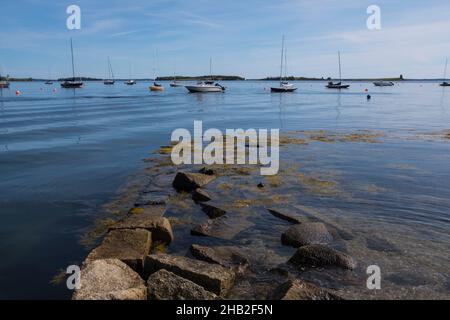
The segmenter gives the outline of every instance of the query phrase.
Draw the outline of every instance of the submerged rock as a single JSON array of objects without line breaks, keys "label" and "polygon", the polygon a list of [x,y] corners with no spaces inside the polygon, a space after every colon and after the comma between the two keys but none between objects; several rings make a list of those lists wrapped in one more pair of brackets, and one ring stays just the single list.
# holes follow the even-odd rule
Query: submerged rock
[{"label": "submerged rock", "polygon": [[210,263],[214,263],[229,268],[235,268],[236,271],[240,273],[244,271],[248,266],[249,262],[247,258],[243,255],[237,247],[230,246],[226,246],[208,247],[195,244],[192,244],[190,248],[191,254],[196,258]]},{"label": "submerged rock", "polygon": [[336,295],[325,289],[316,286],[310,283],[298,279],[290,280],[278,286],[269,298],[273,300],[339,300],[343,299]]},{"label": "submerged rock", "polygon": [[324,245],[314,244],[316,245],[309,245],[300,247],[290,259],[289,262],[294,265],[301,268],[304,267],[318,267],[333,266],[352,270],[356,267],[356,263],[352,257],[342,252],[335,250]]},{"label": "submerged rock", "polygon": [[196,189],[204,186],[216,178],[214,177],[216,176],[199,173],[194,173],[178,172],[174,179],[172,184],[174,188],[178,191],[192,191]]},{"label": "submerged rock", "polygon": [[232,240],[236,235],[252,226],[254,224],[247,220],[233,215],[225,215],[215,219],[209,219],[205,222],[201,224],[194,227],[191,231],[192,235],[204,236],[208,236],[222,239],[227,240]]},{"label": "submerged rock", "polygon": [[260,188],[264,188],[265,186],[262,182],[258,184],[257,187]]},{"label": "submerged rock", "polygon": [[89,261],[103,259],[118,259],[129,265],[134,270],[140,274],[143,270],[144,260],[150,251],[152,242],[151,238],[151,234],[149,231],[142,229],[120,229],[116,230],[113,230],[108,233],[100,246],[91,251],[85,261]]},{"label": "submerged rock", "polygon": [[158,192],[154,193],[145,193],[139,196],[135,203],[135,206],[138,207],[146,206],[163,205],[167,204],[167,203],[169,199],[169,194]]},{"label": "submerged rock", "polygon": [[129,214],[144,214],[147,216],[160,217],[164,215],[166,208],[164,205],[146,205],[144,206],[137,206],[133,208],[129,211]]},{"label": "submerged rock", "polygon": [[192,199],[196,202],[206,202],[211,200],[212,198],[207,192],[199,188],[195,189],[192,194]]},{"label": "submerged rock", "polygon": [[94,260],[86,263],[81,271],[81,288],[75,291],[72,298],[74,300],[145,300],[147,297],[147,289],[144,282],[137,273],[124,263],[117,259],[105,259],[103,260]]},{"label": "submerged rock", "polygon": [[207,214],[209,218],[214,219],[222,216],[226,214],[227,212],[224,210],[218,207],[218,205],[214,205],[210,203],[200,203],[202,210],[203,211]]},{"label": "submerged rock", "polygon": [[304,223],[292,226],[288,230],[283,233],[281,238],[282,244],[292,246],[297,248],[303,246],[313,244],[325,244],[330,243],[333,239],[331,235],[324,224],[319,222],[311,222],[309,223]]},{"label": "submerged rock", "polygon": [[390,242],[388,240],[381,238],[372,235],[372,236],[366,238],[366,243],[368,248],[375,251],[387,252],[391,252],[400,253],[401,251],[400,249]]},{"label": "submerged rock", "polygon": [[290,210],[286,208],[267,208],[268,211],[274,216],[281,219],[295,224],[299,224],[303,222],[305,222],[305,217],[295,212],[288,211]]},{"label": "submerged rock", "polygon": [[161,269],[165,269],[179,276],[187,279],[203,287],[207,290],[221,296],[225,296],[234,284],[235,277],[235,273],[231,270],[218,265],[192,259],[185,257],[169,255],[170,254],[161,254],[159,255],[150,255],[146,257],[145,264],[145,274],[149,275]]},{"label": "submerged rock", "polygon": [[187,279],[181,277],[164,269],[160,269],[160,270],[150,275],[147,281],[148,299],[153,300],[215,300],[220,298],[217,295],[204,289],[203,287]]},{"label": "submerged rock", "polygon": [[151,213],[142,213],[140,214],[135,214],[131,215],[123,220],[114,225],[110,228],[111,230],[122,229],[146,229],[152,233],[152,240],[156,242],[157,241],[168,243],[172,242],[174,238],[171,225],[168,219],[164,217],[155,216]]},{"label": "submerged rock", "polygon": [[200,169],[199,172],[200,173],[208,175],[215,175],[215,171],[213,169],[204,167]]}]

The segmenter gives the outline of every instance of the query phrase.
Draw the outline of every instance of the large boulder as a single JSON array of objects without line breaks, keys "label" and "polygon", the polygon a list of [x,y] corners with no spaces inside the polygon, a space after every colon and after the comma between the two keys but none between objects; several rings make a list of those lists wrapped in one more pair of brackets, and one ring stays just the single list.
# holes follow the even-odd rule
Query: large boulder
[{"label": "large boulder", "polygon": [[209,219],[203,223],[195,226],[191,230],[191,235],[204,236],[208,236],[217,238],[225,240],[231,240],[235,237],[241,232],[247,229],[254,224],[244,218],[233,215],[225,215],[215,219]]},{"label": "large boulder", "polygon": [[107,259],[103,260],[94,260],[86,263],[81,270],[80,280],[81,288],[75,291],[72,298],[74,300],[145,300],[147,297],[147,289],[144,282],[139,275],[123,262],[117,259]]},{"label": "large boulder", "polygon": [[298,248],[294,255],[290,258],[289,262],[300,268],[307,267],[320,267],[331,266],[343,268],[352,270],[356,267],[356,263],[352,257],[344,253],[328,247],[324,245],[309,245]]},{"label": "large boulder", "polygon": [[277,287],[269,298],[272,300],[341,300],[342,298],[327,290],[316,286],[310,283],[297,279],[293,280],[289,280]]},{"label": "large boulder", "polygon": [[163,242],[168,243],[172,242],[174,238],[172,228],[169,220],[164,217],[156,216],[151,212],[145,212],[129,215],[128,217],[117,223],[110,228],[111,230],[124,229],[146,229],[152,233],[152,239],[154,242],[159,241]]},{"label": "large boulder", "polygon": [[268,211],[274,216],[281,219],[295,224],[299,224],[303,222],[305,222],[305,217],[302,215],[298,213],[292,211],[287,208],[280,208],[276,207],[278,208],[267,208]]},{"label": "large boulder", "polygon": [[320,222],[311,222],[309,223],[304,223],[292,226],[286,231],[281,235],[281,240],[284,245],[289,245],[297,248],[305,245],[316,244],[326,244],[331,242],[333,238],[329,232],[324,224]]},{"label": "large boulder", "polygon": [[187,279],[203,287],[207,290],[221,296],[225,296],[234,284],[235,277],[235,273],[231,270],[216,264],[212,264],[184,257],[165,254],[159,254],[157,255],[150,255],[146,257],[144,268],[145,268],[145,274],[149,275],[161,269],[165,269],[179,276]]},{"label": "large boulder", "polygon": [[222,216],[226,214],[227,213],[224,209],[218,208],[220,207],[216,204],[208,203],[200,203],[203,213],[204,211],[208,216],[209,218],[214,219]]},{"label": "large boulder", "polygon": [[160,270],[150,275],[147,281],[148,299],[155,300],[215,300],[219,297],[213,293],[206,290],[201,286],[164,269],[160,269]]},{"label": "large boulder", "polygon": [[134,270],[139,273],[143,271],[144,261],[145,257],[149,254],[152,242],[151,238],[151,234],[149,231],[142,229],[119,229],[117,230],[111,230],[106,236],[101,245],[91,251],[86,260],[87,261],[103,259],[118,259],[129,265]]},{"label": "large boulder", "polygon": [[178,191],[185,191],[189,192],[204,186],[216,178],[212,175],[208,175],[200,173],[196,173],[178,172],[174,179],[172,184],[174,188]]},{"label": "large boulder", "polygon": [[237,247],[229,246],[223,246],[209,247],[203,246],[196,244],[192,244],[190,248],[191,254],[197,259],[211,263],[215,263],[228,268],[233,268],[237,272],[241,273],[248,267],[249,263],[248,259],[244,255]]}]

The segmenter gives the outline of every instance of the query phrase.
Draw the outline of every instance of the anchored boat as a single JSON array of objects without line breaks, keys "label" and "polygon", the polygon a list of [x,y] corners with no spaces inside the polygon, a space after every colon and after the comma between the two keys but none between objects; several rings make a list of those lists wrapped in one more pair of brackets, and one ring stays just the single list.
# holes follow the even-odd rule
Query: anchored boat
[{"label": "anchored boat", "polygon": [[212,79],[212,59],[210,59],[210,79],[212,80],[207,81],[201,81],[196,83],[198,84],[194,85],[189,85],[184,87],[190,92],[193,93],[198,93],[219,92],[223,92],[227,89],[225,87],[214,81]]},{"label": "anchored boat", "polygon": [[70,80],[65,80],[62,84],[61,82],[61,87],[66,88],[80,88],[83,86],[83,82],[81,81],[76,81],[75,74],[74,59],[73,50],[73,46],[72,37],[70,40],[71,50],[72,70],[72,79]]},{"label": "anchored boat", "polygon": [[341,52],[338,52],[338,56],[339,72],[339,81],[338,83],[334,83],[331,81],[327,84],[326,88],[331,89],[346,89],[350,87],[350,85],[346,85],[342,84],[341,64],[340,53]]},{"label": "anchored boat", "polygon": [[446,59],[446,61],[444,71],[444,76],[443,80],[444,79],[443,83],[440,84],[440,86],[445,87],[450,87],[450,83],[446,82],[447,68],[448,63],[448,59]]},{"label": "anchored boat", "polygon": [[394,83],[390,81],[377,81],[373,82],[374,85],[378,87],[381,87],[394,86]]},{"label": "anchored boat", "polygon": [[[290,82],[285,81],[286,75],[287,60],[286,56],[286,52],[284,48],[284,34],[282,37],[281,62],[280,71],[280,83],[278,87],[271,87],[271,92],[283,93],[286,92],[293,92],[298,89],[297,88],[293,86],[295,85],[288,83]],[[285,73],[284,76],[284,80],[283,77],[283,59],[285,64],[284,69]]]},{"label": "anchored boat", "polygon": [[162,85],[155,82],[154,82],[153,86],[151,86],[148,88],[152,91],[164,91],[164,87]]},{"label": "anchored boat", "polygon": [[108,56],[108,79],[104,79],[104,85],[114,85],[115,83],[114,76],[112,68],[110,61],[110,59]]}]

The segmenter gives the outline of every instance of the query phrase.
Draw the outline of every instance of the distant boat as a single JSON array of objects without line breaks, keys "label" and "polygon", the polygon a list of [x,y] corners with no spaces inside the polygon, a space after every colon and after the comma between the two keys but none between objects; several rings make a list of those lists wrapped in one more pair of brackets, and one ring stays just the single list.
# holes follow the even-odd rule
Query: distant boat
[{"label": "distant boat", "polygon": [[340,52],[338,52],[339,73],[339,81],[338,83],[328,82],[326,88],[333,89],[346,89],[350,87],[350,85],[343,85],[342,82],[341,65]]},{"label": "distant boat", "polygon": [[172,87],[182,87],[183,85],[177,81],[175,76],[174,74],[173,81],[171,84],[170,82],[170,86]]},{"label": "distant boat", "polygon": [[135,85],[137,82],[136,81],[131,79],[131,64],[129,60],[129,80],[125,82],[123,82],[127,85]]},{"label": "distant boat", "polygon": [[135,85],[137,82],[134,80],[130,80],[132,79],[128,80],[125,82],[123,82],[127,85]]},{"label": "distant boat", "polygon": [[201,81],[196,83],[198,84],[194,85],[189,85],[184,87],[190,92],[193,93],[200,93],[219,92],[223,92],[227,89],[226,88],[213,80],[212,73],[212,59],[210,59],[210,80],[208,81]]},{"label": "distant boat", "polygon": [[444,79],[443,83],[440,84],[440,86],[445,87],[450,87],[450,83],[446,82],[447,73],[448,59],[446,59],[446,61],[444,71],[444,76],[443,80]]},{"label": "distant boat", "polygon": [[292,84],[291,84],[283,79],[283,60],[285,63],[284,69],[285,71],[285,79],[286,77],[286,53],[284,49],[284,34],[282,37],[281,62],[280,73],[280,83],[278,87],[271,87],[271,92],[283,93],[286,92],[293,92],[298,89]]},{"label": "distant boat", "polygon": [[61,82],[61,87],[66,88],[80,88],[83,86],[83,82],[81,81],[76,81],[75,76],[74,57],[73,52],[73,48],[72,37],[70,40],[71,47],[71,51],[72,69],[72,79],[70,80],[65,80],[62,84]]},{"label": "distant boat", "polygon": [[46,83],[44,84],[48,85],[52,85],[53,83],[53,81],[48,80],[44,82]]},{"label": "distant boat", "polygon": [[115,82],[112,67],[110,62],[110,58],[108,56],[108,76],[109,78],[104,80],[104,85],[114,85]]},{"label": "distant boat", "polygon": [[394,86],[395,84],[393,82],[389,81],[377,81],[373,82],[374,85],[380,87]]},{"label": "distant boat", "polygon": [[0,89],[7,88],[9,88],[10,84],[8,80],[8,76],[4,78],[6,79],[4,80],[3,81],[0,73]]},{"label": "distant boat", "polygon": [[154,84],[148,88],[152,91],[164,91],[164,87],[162,85],[155,82],[154,83]]}]

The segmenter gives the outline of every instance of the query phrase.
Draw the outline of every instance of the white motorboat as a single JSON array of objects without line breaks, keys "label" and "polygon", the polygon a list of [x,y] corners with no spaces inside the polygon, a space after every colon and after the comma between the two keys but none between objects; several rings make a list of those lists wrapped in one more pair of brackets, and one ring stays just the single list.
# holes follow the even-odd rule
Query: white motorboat
[{"label": "white motorboat", "polygon": [[390,81],[376,81],[372,83],[375,84],[373,85],[380,87],[394,86],[394,83]]},{"label": "white motorboat", "polygon": [[214,81],[205,81],[203,82],[199,82],[195,85],[188,85],[184,87],[188,90],[188,91],[193,93],[208,92],[223,92],[227,89],[218,83],[214,83]]}]

